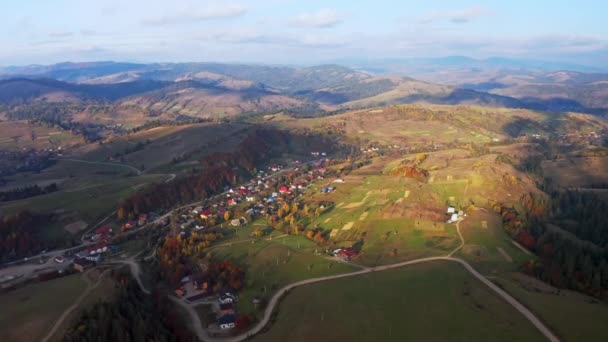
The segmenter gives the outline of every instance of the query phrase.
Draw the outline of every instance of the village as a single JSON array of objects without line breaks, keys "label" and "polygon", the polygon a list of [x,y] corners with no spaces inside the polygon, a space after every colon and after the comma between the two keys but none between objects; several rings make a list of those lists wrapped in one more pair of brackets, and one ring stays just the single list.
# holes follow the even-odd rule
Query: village
[{"label": "village", "polygon": [[[124,237],[140,233],[152,228],[170,227],[169,233],[187,239],[194,234],[214,233],[225,228],[237,229],[247,225],[259,218],[267,218],[277,213],[285,203],[293,203],[315,182],[326,182],[320,189],[320,193],[329,193],[336,190],[335,184],[345,182],[341,179],[333,177],[326,167],[333,162],[325,152],[312,152],[311,157],[323,157],[310,162],[295,161],[291,168],[276,164],[269,165],[265,170],[261,170],[249,181],[239,186],[225,188],[223,193],[197,203],[173,210],[161,216],[157,213],[142,213],[123,222],[110,222],[84,234],[82,238],[83,244],[70,249],[34,259],[22,261],[27,265],[39,266],[40,271],[3,277],[2,287],[9,287],[30,279],[44,281],[61,277],[77,272],[84,272],[99,265],[111,264],[126,257],[120,243]],[[174,292],[176,297],[188,304],[207,303],[212,305],[216,314],[216,322],[209,329],[215,329],[220,333],[234,328],[237,315],[234,305],[238,299],[236,292],[229,287],[213,290],[212,281],[204,272],[197,271],[183,277]],[[351,247],[326,252],[328,257],[349,261],[357,255],[358,251]],[[327,176],[334,180],[326,180]],[[254,232],[251,237],[256,237]]]}]

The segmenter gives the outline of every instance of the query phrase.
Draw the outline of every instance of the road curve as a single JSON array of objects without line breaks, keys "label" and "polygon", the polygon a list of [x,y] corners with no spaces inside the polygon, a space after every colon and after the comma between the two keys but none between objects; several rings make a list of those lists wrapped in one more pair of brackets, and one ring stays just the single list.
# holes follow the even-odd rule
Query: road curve
[{"label": "road curve", "polygon": [[[447,261],[459,263],[473,276],[487,286],[524,316],[530,322],[551,342],[558,342],[559,340],[555,334],[527,308],[506,292],[490,281],[477,271],[467,262],[461,259],[452,257],[452,255],[462,248],[465,242],[460,230],[459,221],[456,226],[461,242],[459,246],[446,256],[432,257],[422,258],[389,265],[379,266],[349,273],[309,279],[304,280],[287,285],[280,289],[272,296],[265,309],[263,318],[250,330],[243,334],[227,338],[211,338],[205,332],[193,308],[189,307],[188,311],[193,311],[194,315],[191,314],[191,318],[196,330],[200,329],[203,330],[203,334],[196,333],[200,340],[212,342],[236,342],[243,341],[259,333],[270,321],[272,314],[279,302],[282,296],[291,290],[297,287],[329,280],[351,277],[369,273],[388,270],[421,263],[436,261]],[[184,307],[189,306],[184,303],[180,303]]]}]

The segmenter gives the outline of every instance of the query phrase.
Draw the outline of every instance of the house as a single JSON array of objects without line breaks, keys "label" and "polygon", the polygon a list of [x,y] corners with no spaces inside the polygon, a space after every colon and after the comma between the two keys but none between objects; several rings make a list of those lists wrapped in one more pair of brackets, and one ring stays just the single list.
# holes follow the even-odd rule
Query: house
[{"label": "house", "polygon": [[455,207],[451,206],[450,205],[447,209],[447,213],[450,214],[456,213],[455,212]]},{"label": "house", "polygon": [[65,258],[63,256],[59,256],[54,259],[55,261],[55,262],[59,263],[63,263],[65,262]]},{"label": "house", "polygon": [[220,304],[233,303],[236,301],[236,295],[229,291],[223,291],[221,292],[220,292],[218,300],[219,300]]},{"label": "house", "polygon": [[448,219],[447,223],[452,223],[458,221],[459,217],[458,218],[458,214],[454,213],[452,213],[449,220]]},{"label": "house", "polygon": [[231,303],[225,303],[219,305],[221,315],[225,315],[234,314],[233,304]]},{"label": "house", "polygon": [[199,217],[202,219],[207,219],[212,215],[212,211],[209,209],[205,210],[202,210],[200,213]]},{"label": "house", "polygon": [[82,258],[78,258],[74,260],[74,269],[80,272],[83,272],[88,269],[94,267],[95,263],[96,262],[86,259]]},{"label": "house", "polygon": [[337,179],[332,182],[334,183],[342,183],[346,182],[342,179]]},{"label": "house", "polygon": [[233,198],[229,199],[227,202],[227,205],[232,206],[237,205],[237,200],[235,199],[231,199]]},{"label": "house", "polygon": [[202,206],[198,206],[196,207],[192,210],[193,215],[194,214],[197,215],[203,212],[203,210],[204,210]]},{"label": "house", "polygon": [[100,245],[89,246],[86,250],[86,254],[84,255],[93,255],[100,254],[104,253],[108,251],[108,246],[105,244],[98,244]]},{"label": "house", "polygon": [[281,186],[279,189],[279,193],[291,193],[291,191],[286,187],[288,186]]},{"label": "house", "polygon": [[106,235],[112,232],[112,228],[109,226],[104,226],[99,228],[94,232],[98,235]]},{"label": "house", "polygon": [[209,291],[209,282],[207,278],[208,277],[200,276],[196,276],[198,277],[193,277],[193,285],[195,289],[201,291],[205,292]]},{"label": "house", "polygon": [[235,323],[235,315],[233,314],[229,314],[220,317],[217,322],[221,329],[225,330],[234,328],[236,326]]},{"label": "house", "polygon": [[241,225],[240,220],[238,219],[232,219],[230,223],[231,225],[236,227]]},{"label": "house", "polygon": [[147,214],[140,214],[138,219],[137,224],[139,226],[145,225],[147,222],[148,218]]},{"label": "house", "polygon": [[336,254],[339,256],[345,259],[347,259],[349,260],[354,257],[358,255],[358,251],[353,247],[348,247],[343,249],[342,249]]}]

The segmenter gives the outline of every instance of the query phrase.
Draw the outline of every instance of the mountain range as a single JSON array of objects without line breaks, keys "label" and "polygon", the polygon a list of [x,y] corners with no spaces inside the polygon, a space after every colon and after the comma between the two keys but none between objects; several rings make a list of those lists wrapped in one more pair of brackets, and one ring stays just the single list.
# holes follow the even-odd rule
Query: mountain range
[{"label": "mountain range", "polygon": [[[608,74],[567,71],[558,72],[529,69],[512,70],[499,68],[500,59],[485,62],[492,67],[477,68],[465,67],[436,69],[419,69],[411,73],[417,78],[379,70],[375,72],[332,64],[308,67],[207,63],[160,63],[148,64],[105,62],[71,63],[0,68],[0,102],[4,107],[0,111],[4,116],[24,118],[16,113],[26,111],[28,106],[45,104],[54,107],[71,105],[71,110],[64,111],[70,120],[89,122],[130,122],[137,124],[152,118],[171,119],[177,117],[212,118],[250,113],[263,113],[285,111],[297,116],[312,116],[344,109],[420,102],[444,104],[465,104],[556,111],[572,111],[604,115],[608,109]],[[451,65],[467,65],[468,58],[455,58],[436,61]]]}]

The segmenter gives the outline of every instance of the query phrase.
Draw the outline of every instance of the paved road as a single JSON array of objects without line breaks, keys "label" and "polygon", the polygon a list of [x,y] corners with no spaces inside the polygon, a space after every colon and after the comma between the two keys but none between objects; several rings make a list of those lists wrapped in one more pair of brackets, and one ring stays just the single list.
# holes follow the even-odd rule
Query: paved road
[{"label": "paved road", "polygon": [[473,268],[470,264],[461,259],[450,256],[462,248],[465,242],[460,230],[459,221],[457,224],[457,231],[462,243],[446,256],[422,258],[389,265],[379,266],[371,268],[366,268],[359,271],[344,274],[308,279],[290,284],[278,290],[271,298],[264,312],[263,318],[250,330],[240,335],[227,338],[211,338],[205,331],[193,307],[181,302],[180,305],[188,310],[195,331],[200,340],[214,342],[224,342],[229,341],[234,342],[243,341],[253,336],[263,330],[270,320],[273,312],[278,304],[282,296],[294,288],[305,285],[331,280],[357,276],[370,273],[398,268],[410,265],[436,261],[447,261],[459,263],[471,274],[511,305],[536,327],[550,342],[558,342],[559,340],[552,331],[541,322],[532,312],[503,290],[490,281]]}]

